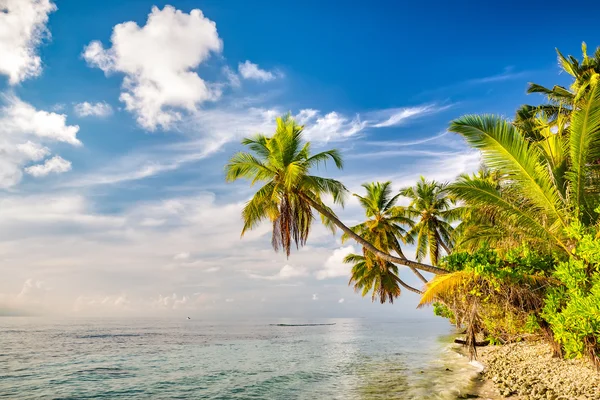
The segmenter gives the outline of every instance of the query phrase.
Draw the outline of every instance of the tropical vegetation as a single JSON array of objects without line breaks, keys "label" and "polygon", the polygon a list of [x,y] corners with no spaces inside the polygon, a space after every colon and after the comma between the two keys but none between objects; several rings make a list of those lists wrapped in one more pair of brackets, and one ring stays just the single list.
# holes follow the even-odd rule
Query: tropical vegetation
[{"label": "tropical vegetation", "polygon": [[[341,155],[336,149],[312,154],[310,144],[302,139],[302,128],[288,115],[277,119],[276,129],[272,136],[257,135],[242,142],[250,151],[235,154],[225,168],[227,181],[243,178],[262,185],[243,209],[243,233],[268,220],[273,226],[272,245],[290,255],[292,245],[298,247],[306,244],[315,214],[319,214],[325,227],[342,229],[344,240],[354,240],[362,247],[362,254],[350,254],[345,260],[351,267],[350,284],[364,296],[370,293],[373,301],[393,302],[403,288],[421,294],[421,305],[434,304],[435,313],[466,329],[467,343],[475,357],[475,344],[481,339],[502,343],[540,336],[551,343],[557,356],[589,358],[600,368],[600,86],[600,47],[589,57],[584,43],[582,60],[558,52],[559,66],[574,79],[569,87],[530,84],[528,91],[546,96],[542,104],[521,106],[513,119],[492,115],[467,115],[450,122],[449,131],[462,136],[467,144],[481,153],[482,170],[459,176],[454,182],[442,183],[421,178],[414,186],[394,191],[391,182],[364,183],[365,195],[356,195],[365,212],[366,221],[351,227],[346,226],[326,203],[329,198],[338,206],[343,206],[348,190],[341,182],[312,174],[321,165],[331,161],[338,169],[344,167]],[[401,278],[399,265],[408,267],[425,286],[421,289]],[[406,255],[411,244],[415,246],[414,261]]]}]

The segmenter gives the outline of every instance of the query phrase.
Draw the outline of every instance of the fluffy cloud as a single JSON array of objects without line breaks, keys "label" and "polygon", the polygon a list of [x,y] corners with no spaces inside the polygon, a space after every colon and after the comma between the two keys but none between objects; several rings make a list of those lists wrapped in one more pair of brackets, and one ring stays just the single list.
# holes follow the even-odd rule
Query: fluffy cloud
[{"label": "fluffy cloud", "polygon": [[249,274],[250,277],[259,279],[272,280],[285,280],[293,278],[308,276],[308,272],[306,268],[302,267],[295,267],[287,264],[281,268],[280,271],[273,275],[265,275]]},{"label": "fluffy cloud", "polygon": [[71,162],[66,160],[59,156],[55,156],[46,160],[43,164],[39,164],[27,167],[25,170],[27,173],[35,177],[42,177],[46,176],[51,173],[62,173],[67,172],[71,170]]},{"label": "fluffy cloud", "polygon": [[276,74],[259,68],[259,66],[247,60],[243,63],[239,63],[238,68],[239,73],[244,79],[255,80],[266,82],[276,79],[277,75]]},{"label": "fluffy cloud", "polygon": [[82,144],[76,137],[80,127],[76,125],[67,125],[66,120],[66,115],[41,110],[37,110],[31,105],[24,102],[15,96],[5,96],[6,106],[0,109],[0,135],[32,135],[44,140],[63,142],[78,146]]},{"label": "fluffy cloud", "polygon": [[37,47],[45,37],[49,36],[46,26],[49,14],[56,10],[56,6],[49,0],[0,0],[0,74],[8,75],[11,86],[29,78],[37,76],[41,73],[42,67],[41,60],[37,53]]},{"label": "fluffy cloud", "polygon": [[125,103],[126,109],[136,115],[138,123],[146,129],[153,130],[158,127],[167,128],[174,122],[182,119],[179,110],[195,111],[198,104],[215,99],[219,96],[219,91],[209,85],[193,70],[209,57],[210,53],[219,53],[222,49],[222,43],[218,35],[215,23],[204,16],[200,10],[194,9],[188,14],[166,5],[162,10],[153,6],[145,26],[141,27],[131,21],[119,24],[114,27],[111,39],[112,47],[106,50],[99,41],[92,41],[84,50],[83,56],[90,65],[100,68],[107,74],[118,72],[125,74],[120,100]]},{"label": "fluffy cloud", "polygon": [[100,117],[106,117],[112,114],[113,111],[111,106],[105,102],[99,102],[95,103],[83,102],[84,103],[79,103],[74,106],[74,110],[77,115],[81,117],[95,116]]},{"label": "fluffy cloud", "polygon": [[18,314],[27,313],[35,313],[43,311],[43,310],[47,297],[51,290],[45,282],[37,279],[27,278],[23,284],[20,291],[16,294],[6,294],[0,293],[0,313],[6,310],[10,312]]},{"label": "fluffy cloud", "polygon": [[[14,186],[22,179],[23,169],[28,163],[38,161],[50,155],[51,151],[45,144],[56,142],[63,142],[79,147],[81,143],[77,138],[79,126],[67,124],[65,115],[35,109],[32,105],[24,102],[13,95],[7,95],[3,97],[5,105],[0,108],[0,188],[6,188]],[[30,167],[26,171],[37,176],[42,176],[52,172],[64,172],[70,169],[70,162],[57,156],[48,160],[43,164]]]},{"label": "fluffy cloud", "polygon": [[351,246],[342,247],[334,250],[330,257],[324,262],[323,269],[316,272],[316,278],[319,280],[330,278],[340,277],[344,276],[345,277],[349,276],[349,273],[351,268],[349,264],[345,264],[343,260],[348,254],[356,252],[354,246],[350,245]]}]

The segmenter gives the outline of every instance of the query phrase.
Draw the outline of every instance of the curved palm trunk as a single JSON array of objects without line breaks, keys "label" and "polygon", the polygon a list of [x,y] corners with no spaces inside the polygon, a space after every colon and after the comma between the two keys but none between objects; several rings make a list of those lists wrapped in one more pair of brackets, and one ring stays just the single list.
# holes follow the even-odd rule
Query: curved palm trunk
[{"label": "curved palm trunk", "polygon": [[300,193],[300,196],[310,204],[317,211],[331,221],[345,233],[376,256],[382,259],[395,263],[403,265],[438,275],[449,273],[445,270],[444,269],[406,259],[393,256],[378,249],[359,235],[354,232],[340,221],[336,216],[316,201],[304,194]]},{"label": "curved palm trunk", "polygon": [[[423,283],[427,284],[428,282],[426,278],[415,268],[410,266],[408,267]],[[393,245],[394,250],[400,257],[405,258],[406,258],[401,249],[399,246]]]},{"label": "curved palm trunk", "polygon": [[418,294],[422,296],[423,292],[417,289],[412,287],[404,282],[397,276],[392,274],[392,277],[393,275],[395,281],[404,288],[410,291]]}]

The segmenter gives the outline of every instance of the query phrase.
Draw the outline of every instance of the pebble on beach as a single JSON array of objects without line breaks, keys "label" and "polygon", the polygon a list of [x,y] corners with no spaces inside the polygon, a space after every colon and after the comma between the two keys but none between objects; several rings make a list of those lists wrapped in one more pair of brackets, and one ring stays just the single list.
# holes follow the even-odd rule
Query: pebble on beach
[{"label": "pebble on beach", "polygon": [[600,400],[600,373],[584,360],[565,360],[553,357],[549,344],[521,342],[502,346],[490,346],[484,349],[478,350],[478,358],[485,366],[483,377],[488,380],[492,381],[502,396],[513,399],[534,400]]}]

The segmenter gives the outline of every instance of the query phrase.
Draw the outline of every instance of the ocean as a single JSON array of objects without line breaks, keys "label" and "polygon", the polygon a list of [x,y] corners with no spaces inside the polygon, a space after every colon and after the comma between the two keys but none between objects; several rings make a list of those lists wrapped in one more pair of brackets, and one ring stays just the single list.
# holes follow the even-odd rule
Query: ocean
[{"label": "ocean", "polygon": [[[415,320],[323,319],[319,320],[281,319],[240,322],[213,322],[196,319],[85,319],[56,320],[30,317],[2,317],[0,321],[0,399],[374,399],[456,399],[459,392],[463,392],[476,372],[466,359],[452,349],[452,327],[443,319]],[[300,324],[331,324],[308,326],[287,326]]]}]

